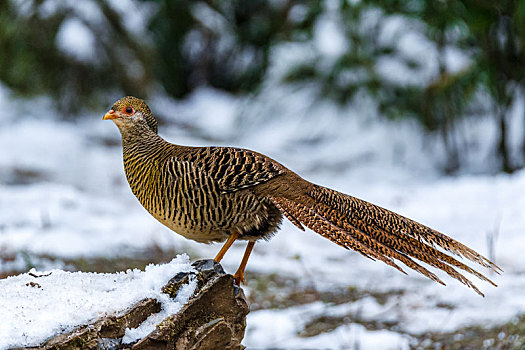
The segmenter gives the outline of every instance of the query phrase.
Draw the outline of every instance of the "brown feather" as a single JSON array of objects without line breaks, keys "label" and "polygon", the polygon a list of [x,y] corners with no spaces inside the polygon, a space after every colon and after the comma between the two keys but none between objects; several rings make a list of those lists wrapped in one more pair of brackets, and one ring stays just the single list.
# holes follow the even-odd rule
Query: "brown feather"
[{"label": "brown feather", "polygon": [[[277,230],[284,215],[297,227],[303,231],[305,226],[346,249],[352,249],[373,260],[380,260],[404,273],[397,261],[439,283],[444,284],[435,274],[412,259],[416,259],[443,271],[483,295],[472,282],[455,269],[455,267],[496,285],[482,274],[439,249],[468,259],[497,273],[501,270],[497,265],[465,245],[441,233],[408,218],[360,199],[310,183],[271,158],[250,150],[228,147],[191,147],[172,144],[161,138],[157,133],[157,123],[146,103],[134,97],[125,97],[114,104],[109,119],[113,120],[122,134],[124,166],[127,178],[132,191],[144,207],[163,224],[185,237],[201,242],[223,241],[235,234],[235,239],[254,241],[271,237]],[[134,113],[122,114],[131,106]]]},{"label": "brown feather", "polygon": [[[471,288],[479,294],[483,295],[479,289],[468,279],[452,267],[454,266],[496,286],[490,279],[467,265],[440,251],[434,246],[439,246],[451,252],[465,257],[483,266],[488,267],[498,273],[499,267],[469,248],[447,236],[393,212],[367,202],[327,188],[311,184],[302,196],[298,196],[296,191],[280,192],[291,199],[280,197],[270,197],[272,201],[286,217],[290,217],[296,226],[301,223],[325,237],[346,248],[354,249],[365,255],[382,261],[400,270],[392,259],[399,260],[407,266],[437,282],[444,284],[437,276],[413,261],[410,257],[414,258],[441,270]],[[388,260],[377,256],[388,257]]]}]

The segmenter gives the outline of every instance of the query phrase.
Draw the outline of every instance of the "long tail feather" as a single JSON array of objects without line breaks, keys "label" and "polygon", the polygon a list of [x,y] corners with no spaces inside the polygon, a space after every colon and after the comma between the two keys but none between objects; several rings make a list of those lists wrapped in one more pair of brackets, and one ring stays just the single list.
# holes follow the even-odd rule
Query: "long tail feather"
[{"label": "long tail feather", "polygon": [[365,224],[381,228],[386,231],[409,236],[418,240],[426,242],[433,246],[436,245],[455,254],[466,258],[492,270],[497,273],[502,270],[495,264],[483,256],[461,243],[439,232],[406,217],[365,201],[330,189],[315,185],[314,188],[309,195],[315,200],[335,208],[341,213],[354,224]]},{"label": "long tail feather", "polygon": [[444,284],[436,275],[414,261],[404,254],[381,243],[358,230],[350,227],[346,229],[342,229],[334,224],[317,212],[303,205],[281,198],[275,199],[274,197],[273,202],[279,202],[281,207],[285,208],[289,213],[293,213],[295,218],[309,228],[334,242],[346,248],[353,249],[372,258],[380,260],[406,274],[394,261],[392,257],[402,262],[408,267],[418,272],[439,283]]},{"label": "long tail feather", "polygon": [[464,257],[498,273],[502,270],[491,261],[459,242],[439,232],[393,212],[370,203],[324,187],[314,185],[305,196],[294,196],[292,199],[278,196],[270,198],[283,214],[298,227],[302,229],[304,225],[345,248],[355,250],[372,259],[380,260],[402,272],[401,268],[395,264],[394,259],[400,261],[408,267],[439,283],[444,284],[436,275],[410,258],[415,258],[445,272],[483,296],[479,289],[468,279],[453,267],[461,269],[496,286],[496,284],[482,274],[465,264],[437,249],[436,245],[453,254]]}]

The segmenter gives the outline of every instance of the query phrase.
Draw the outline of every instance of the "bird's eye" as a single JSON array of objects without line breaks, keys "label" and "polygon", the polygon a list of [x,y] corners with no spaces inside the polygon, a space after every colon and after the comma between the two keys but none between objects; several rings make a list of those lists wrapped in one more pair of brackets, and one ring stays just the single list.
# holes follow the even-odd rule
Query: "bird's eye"
[{"label": "bird's eye", "polygon": [[134,112],[133,108],[129,106],[125,107],[124,106],[123,111],[124,113],[130,115],[132,115]]}]

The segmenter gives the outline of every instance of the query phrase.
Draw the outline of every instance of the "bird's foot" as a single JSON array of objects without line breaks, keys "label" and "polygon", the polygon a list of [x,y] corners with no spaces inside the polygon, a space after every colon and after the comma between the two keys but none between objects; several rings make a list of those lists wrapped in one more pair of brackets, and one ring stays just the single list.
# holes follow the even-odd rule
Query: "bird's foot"
[{"label": "bird's foot", "polygon": [[244,272],[243,271],[241,272],[237,271],[233,276],[235,281],[238,286],[241,286],[241,282],[243,284],[245,284]]}]

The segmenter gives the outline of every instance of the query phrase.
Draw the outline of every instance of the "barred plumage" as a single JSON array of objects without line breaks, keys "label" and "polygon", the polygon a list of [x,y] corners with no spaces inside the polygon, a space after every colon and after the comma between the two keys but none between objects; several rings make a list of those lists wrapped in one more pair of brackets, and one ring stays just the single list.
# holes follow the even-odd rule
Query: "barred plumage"
[{"label": "barred plumage", "polygon": [[235,276],[238,282],[242,281],[246,262],[256,239],[269,239],[277,230],[284,216],[302,231],[306,227],[345,248],[354,250],[369,258],[380,260],[402,272],[397,261],[439,283],[445,283],[433,273],[413,260],[418,260],[443,271],[483,295],[476,286],[456,269],[460,269],[496,285],[482,274],[439,249],[464,257],[495,272],[502,271],[499,267],[470,248],[443,234],[396,213],[351,196],[310,183],[271,158],[250,150],[226,147],[190,147],[171,144],[157,135],[157,123],[144,101],[133,97],[125,97],[115,103],[103,119],[112,119],[122,133],[124,167],[131,190],[146,209],[159,221],[181,235],[200,242],[227,241],[217,256],[217,262],[236,239],[250,241],[243,260]]}]

